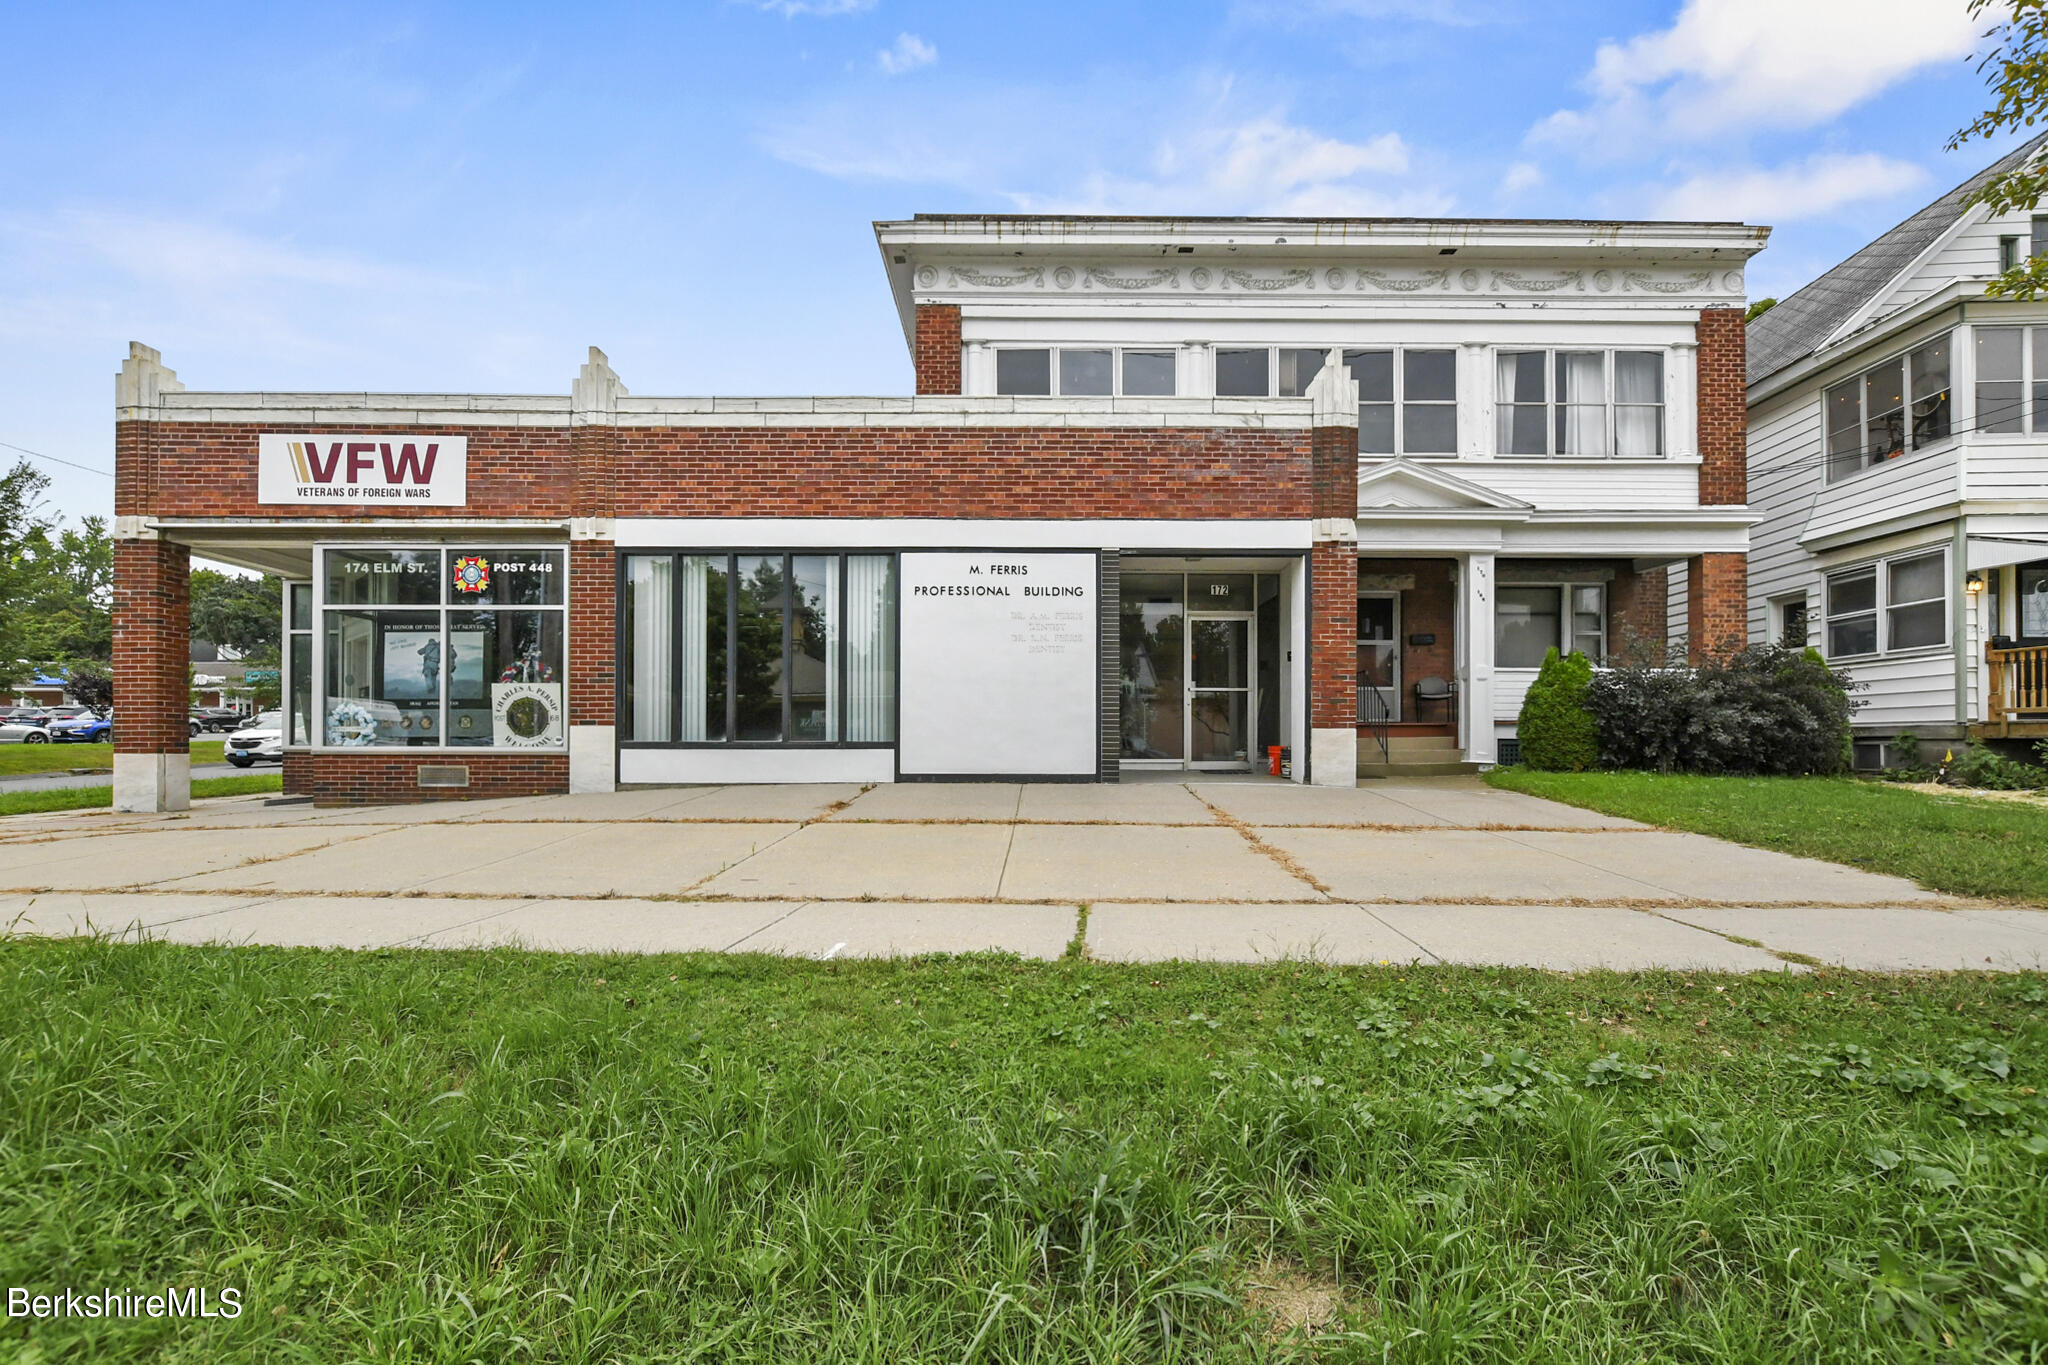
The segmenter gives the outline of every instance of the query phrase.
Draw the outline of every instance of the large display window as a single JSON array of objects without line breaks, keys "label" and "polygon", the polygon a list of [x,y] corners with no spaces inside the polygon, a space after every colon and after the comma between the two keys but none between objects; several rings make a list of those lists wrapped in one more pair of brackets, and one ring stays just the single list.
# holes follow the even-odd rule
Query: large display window
[{"label": "large display window", "polygon": [[889,554],[792,553],[765,552],[633,554],[623,557],[621,569],[618,739],[630,745],[888,745],[894,743],[897,693],[897,563]]},{"label": "large display window", "polygon": [[319,554],[318,604],[320,744],[335,748],[450,747],[561,749],[566,741],[565,680],[565,555],[561,549],[429,547],[325,547]]}]

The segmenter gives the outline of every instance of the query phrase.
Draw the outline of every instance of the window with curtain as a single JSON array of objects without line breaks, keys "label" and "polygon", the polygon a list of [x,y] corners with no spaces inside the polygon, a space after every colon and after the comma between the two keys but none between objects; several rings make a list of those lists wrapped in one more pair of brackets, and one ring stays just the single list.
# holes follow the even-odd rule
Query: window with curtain
[{"label": "window with curtain", "polygon": [[884,744],[893,742],[896,698],[896,569],[894,555],[773,553],[628,555],[623,569],[626,609],[620,632],[622,690],[618,701],[621,742],[645,744]]},{"label": "window with curtain", "polygon": [[1540,668],[1549,650],[1562,645],[1562,589],[1557,586],[1501,586],[1498,590],[1496,605],[1496,666],[1502,668]]},{"label": "window with curtain", "polygon": [[1614,455],[1632,458],[1661,458],[1665,452],[1663,372],[1665,355],[1658,351],[1500,351],[1496,357],[1498,453],[1598,458]]}]

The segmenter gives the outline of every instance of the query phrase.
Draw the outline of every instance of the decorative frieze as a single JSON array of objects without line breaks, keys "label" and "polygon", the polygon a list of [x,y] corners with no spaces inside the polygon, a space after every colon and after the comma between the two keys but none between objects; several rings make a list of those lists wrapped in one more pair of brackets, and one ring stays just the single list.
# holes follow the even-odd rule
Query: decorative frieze
[{"label": "decorative frieze", "polygon": [[1049,295],[1103,291],[1157,296],[1231,294],[1277,297],[1342,292],[1356,296],[1513,298],[1647,296],[1715,303],[1743,298],[1745,281],[1740,270],[1633,268],[1568,268],[1539,265],[1513,267],[1198,265],[1161,266],[1143,262],[1104,262],[1030,266],[991,262],[917,268],[913,281],[921,298],[938,292],[942,281],[948,298],[979,295]]}]

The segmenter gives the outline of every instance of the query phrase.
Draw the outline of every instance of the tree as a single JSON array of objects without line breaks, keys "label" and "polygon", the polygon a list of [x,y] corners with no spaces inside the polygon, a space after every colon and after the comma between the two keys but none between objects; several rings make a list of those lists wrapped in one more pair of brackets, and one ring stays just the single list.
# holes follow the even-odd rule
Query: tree
[{"label": "tree", "polygon": [[22,560],[23,575],[11,600],[24,619],[26,655],[40,664],[61,664],[72,660],[111,661],[112,543],[103,517],[85,517],[76,528],[60,528],[47,522],[38,526],[24,540]]},{"label": "tree", "polygon": [[[1974,19],[1996,14],[2001,19],[1983,34],[1992,46],[1978,64],[1995,96],[1995,104],[1949,138],[1947,150],[1956,150],[1967,142],[2034,125],[2048,110],[2048,0],[1970,0],[1969,11]],[[2032,209],[2048,192],[2048,162],[2033,160],[1991,178],[1972,195],[1970,204],[1984,204],[1994,216]],[[1997,276],[1986,287],[1987,294],[2025,300],[2048,296],[2048,257],[2035,255]]]},{"label": "tree", "polygon": [[23,606],[26,589],[35,573],[29,549],[32,539],[48,526],[40,512],[40,499],[50,480],[22,459],[0,478],[0,602],[6,609],[0,609],[0,693],[11,693],[25,676],[32,676],[32,616]]},{"label": "tree", "polygon": [[246,657],[267,649],[274,654],[280,644],[282,602],[280,581],[267,575],[257,580],[206,569],[193,569],[190,575],[191,594],[190,627],[192,638],[231,649]]},{"label": "tree", "polygon": [[1775,306],[1778,301],[1775,297],[1767,297],[1755,301],[1749,304],[1745,313],[1745,323],[1752,321]]},{"label": "tree", "polygon": [[78,703],[89,707],[97,713],[104,715],[113,705],[113,682],[109,671],[90,661],[70,665],[67,670],[66,692]]}]

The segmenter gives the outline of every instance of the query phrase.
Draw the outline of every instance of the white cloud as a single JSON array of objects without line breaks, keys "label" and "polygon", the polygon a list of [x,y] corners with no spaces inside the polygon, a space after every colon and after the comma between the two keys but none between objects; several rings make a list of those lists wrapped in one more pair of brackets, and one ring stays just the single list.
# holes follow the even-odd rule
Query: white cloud
[{"label": "white cloud", "polygon": [[1541,186],[1545,183],[1545,175],[1539,166],[1530,161],[1521,161],[1510,166],[1503,176],[1497,191],[1504,196],[1513,196]]},{"label": "white cloud", "polygon": [[1846,204],[1889,197],[1922,186],[1929,174],[1917,165],[1872,153],[1838,154],[1829,153],[1773,168],[1746,167],[1698,174],[1661,192],[1654,201],[1656,217],[1686,220],[1732,220],[1776,224],[1825,215]]},{"label": "white cloud", "polygon": [[1624,154],[1650,133],[1682,142],[1745,126],[1809,127],[1820,124],[1927,68],[1956,62],[1974,50],[1981,26],[1957,0],[1687,0],[1671,27],[1600,45],[1585,84],[1595,99],[1585,108],[1560,110],[1536,125],[1531,139],[1581,145],[1588,151]]},{"label": "white cloud", "polygon": [[901,74],[934,64],[939,56],[936,47],[916,35],[905,32],[899,34],[893,45],[877,53],[877,62],[883,72],[892,76]]},{"label": "white cloud", "polygon": [[756,8],[788,18],[800,16],[830,17],[864,12],[873,8],[876,0],[754,0]]}]

